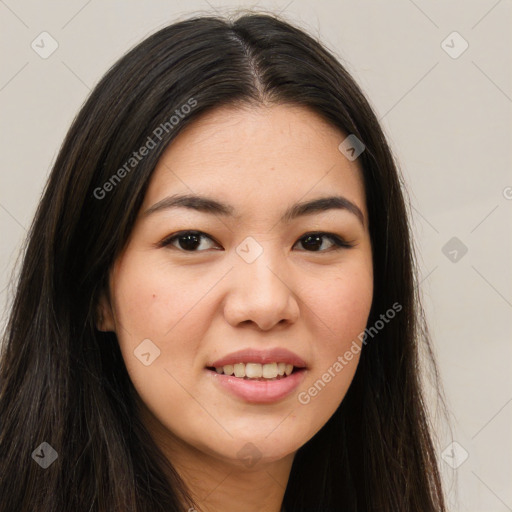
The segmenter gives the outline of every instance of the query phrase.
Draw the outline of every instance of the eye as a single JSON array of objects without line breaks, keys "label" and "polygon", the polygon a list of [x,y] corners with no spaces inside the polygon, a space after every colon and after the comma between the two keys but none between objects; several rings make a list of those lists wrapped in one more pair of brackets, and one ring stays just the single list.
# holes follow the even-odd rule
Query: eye
[{"label": "eye", "polygon": [[[307,252],[326,252],[330,250],[334,250],[353,247],[352,243],[346,241],[340,237],[331,233],[317,232],[315,233],[308,233],[299,239],[294,246],[300,243],[305,248]],[[190,230],[176,233],[168,237],[158,244],[161,247],[173,246],[177,249],[189,252],[201,252],[208,249],[203,242],[205,239],[217,244],[212,238],[201,231]],[[325,245],[325,241],[331,244],[326,249]]]},{"label": "eye", "polygon": [[331,245],[331,250],[337,250],[343,248],[348,248],[353,247],[353,244],[344,240],[338,236],[331,233],[318,232],[314,233],[309,233],[300,238],[297,243],[301,243],[304,247],[308,248],[308,252],[327,252],[324,243],[325,240],[329,240]]},{"label": "eye", "polygon": [[[202,232],[198,231],[182,231],[163,240],[158,246],[162,247],[171,245],[177,248],[189,252],[201,252],[205,249],[202,240],[207,239],[213,241],[209,236]],[[201,250],[197,250],[200,246]]]}]

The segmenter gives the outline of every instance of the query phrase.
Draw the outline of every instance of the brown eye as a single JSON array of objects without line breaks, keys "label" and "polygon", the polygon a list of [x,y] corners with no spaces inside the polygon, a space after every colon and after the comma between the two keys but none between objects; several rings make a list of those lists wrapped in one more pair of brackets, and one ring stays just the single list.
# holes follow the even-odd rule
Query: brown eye
[{"label": "brown eye", "polygon": [[329,245],[326,250],[324,243],[325,239],[329,240],[331,244],[330,248],[336,250],[340,248],[348,248],[353,246],[334,234],[328,233],[318,232],[320,233],[310,233],[302,237],[298,242],[309,252],[325,252],[329,250]]},{"label": "brown eye", "polygon": [[[160,245],[161,247],[168,246],[172,246],[180,250],[188,252],[201,252],[209,247],[204,248],[203,240],[207,240],[214,241],[209,236],[202,232],[198,231],[184,231],[179,233],[178,233],[171,236],[162,241]],[[197,249],[203,247],[199,250]]]}]

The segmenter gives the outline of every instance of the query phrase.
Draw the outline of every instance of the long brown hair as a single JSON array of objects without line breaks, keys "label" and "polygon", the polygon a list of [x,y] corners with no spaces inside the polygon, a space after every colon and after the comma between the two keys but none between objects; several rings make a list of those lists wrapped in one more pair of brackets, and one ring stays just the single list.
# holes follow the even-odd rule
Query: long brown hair
[{"label": "long brown hair", "polygon": [[[312,109],[333,125],[363,141],[366,150],[359,156],[366,192],[374,270],[374,296],[368,324],[372,326],[393,303],[401,304],[402,311],[365,345],[355,377],[343,402],[325,426],[296,453],[284,500],[286,512],[325,511],[437,512],[445,510],[441,482],[419,376],[420,347],[426,348],[430,367],[437,376],[419,300],[408,217],[399,173],[379,123],[359,87],[333,54],[307,34],[276,16],[249,13],[232,20],[206,16],[180,21],[153,34],[121,58],[95,87],[70,128],[51,173],[28,236],[14,301],[4,338],[0,369],[0,512],[108,511],[147,512],[187,510],[181,503],[193,503],[169,461],[161,453],[136,415],[135,394],[114,334],[99,332],[95,327],[95,305],[100,292],[106,288],[109,271],[127,241],[153,171],[163,150],[184,127],[212,108],[224,105],[273,103],[300,105]],[[45,470],[36,463],[34,450],[49,450],[45,442],[58,454],[57,459]],[[131,162],[132,154],[148,142],[150,136],[157,146],[137,163]]]}]

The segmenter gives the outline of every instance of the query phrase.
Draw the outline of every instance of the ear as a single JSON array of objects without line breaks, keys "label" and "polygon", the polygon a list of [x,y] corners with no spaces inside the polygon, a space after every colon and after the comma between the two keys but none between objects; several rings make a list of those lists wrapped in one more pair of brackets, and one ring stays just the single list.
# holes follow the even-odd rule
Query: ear
[{"label": "ear", "polygon": [[96,309],[96,328],[101,331],[108,332],[115,332],[115,324],[113,312],[110,302],[106,292],[102,291],[97,302]]}]

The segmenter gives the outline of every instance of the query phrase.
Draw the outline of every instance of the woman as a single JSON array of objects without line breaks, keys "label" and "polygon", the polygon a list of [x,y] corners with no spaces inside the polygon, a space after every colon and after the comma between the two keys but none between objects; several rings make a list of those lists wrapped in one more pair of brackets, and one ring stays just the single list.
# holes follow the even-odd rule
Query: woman
[{"label": "woman", "polygon": [[2,511],[288,511],[445,511],[440,478],[418,371],[418,349],[429,346],[418,301],[408,221],[398,173],[378,121],[357,85],[337,60],[309,35],[274,16],[247,14],[234,20],[200,16],[166,27],[142,42],[116,63],[96,87],[72,125],[59,154],[31,228],[3,348],[0,370],[0,487]]}]

